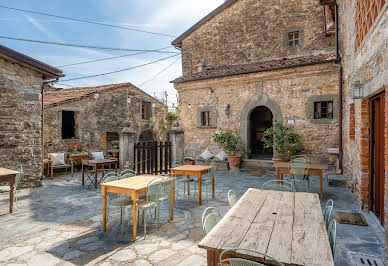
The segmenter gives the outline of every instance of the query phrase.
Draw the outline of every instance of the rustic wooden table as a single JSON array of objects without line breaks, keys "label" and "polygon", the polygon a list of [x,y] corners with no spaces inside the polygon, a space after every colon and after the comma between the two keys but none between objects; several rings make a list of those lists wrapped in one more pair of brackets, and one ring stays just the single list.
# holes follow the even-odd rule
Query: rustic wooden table
[{"label": "rustic wooden table", "polygon": [[10,206],[9,208],[11,214],[13,211],[14,193],[14,188],[16,175],[20,173],[20,172],[4,168],[0,168],[0,182],[9,182],[10,186],[10,194],[9,198],[10,202]]},{"label": "rustic wooden table", "polygon": [[[110,192],[115,193],[131,196],[133,203],[133,241],[136,241],[137,224],[137,220],[138,208],[137,203],[140,194],[146,194],[147,185],[148,185],[150,181],[158,177],[154,175],[140,175],[124,179],[101,184],[101,188],[103,209],[103,231],[106,232],[106,194]],[[170,194],[170,220],[173,220],[174,200],[174,196],[175,194],[173,185]]]},{"label": "rustic wooden table", "polygon": [[83,166],[93,166],[94,174],[94,185],[95,189],[97,189],[98,181],[98,168],[101,167],[102,177],[103,179],[104,175],[104,166],[115,165],[115,173],[117,176],[117,168],[118,160],[116,159],[104,159],[100,160],[82,160],[82,185],[83,187],[85,182],[84,177],[85,167]]},{"label": "rustic wooden table", "polygon": [[[211,168],[211,166],[199,165],[184,165],[179,167],[173,168],[171,169],[171,173],[174,175],[186,175],[188,179],[191,176],[196,176],[198,179],[199,199],[199,205],[202,205],[202,175],[208,173]],[[215,182],[215,178],[213,175],[212,180],[212,196],[214,199]],[[190,191],[189,188],[189,182],[188,185],[188,191]]]},{"label": "rustic wooden table", "polygon": [[[330,266],[334,264],[324,220],[318,195],[311,193],[305,193],[285,192],[254,189],[250,188],[228,212],[206,237],[199,243],[199,247],[207,250],[207,265],[218,265],[220,253],[224,250],[232,247],[249,249],[268,254],[287,265],[315,265]],[[266,263],[265,258],[244,254],[236,253],[235,256]]]},{"label": "rustic wooden table", "polygon": [[[322,200],[323,194],[323,170],[327,170],[328,168],[328,164],[326,163],[308,163],[306,167],[308,168],[307,175],[310,176],[319,176],[320,178],[320,196]],[[288,162],[274,162],[274,166],[276,169],[277,180],[282,182],[284,178],[284,174],[290,174],[290,163]]]},{"label": "rustic wooden table", "polygon": [[71,162],[71,177],[73,177],[74,169],[74,161],[81,161],[88,158],[88,154],[83,154],[85,155],[69,155],[69,158]]}]

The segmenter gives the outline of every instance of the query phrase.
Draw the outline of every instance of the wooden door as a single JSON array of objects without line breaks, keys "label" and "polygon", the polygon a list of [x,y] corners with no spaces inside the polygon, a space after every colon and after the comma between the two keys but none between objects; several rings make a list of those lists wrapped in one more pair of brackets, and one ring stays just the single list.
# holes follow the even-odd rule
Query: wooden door
[{"label": "wooden door", "polygon": [[370,136],[370,160],[371,158],[370,167],[371,170],[370,175],[370,209],[374,212],[381,222],[382,226],[384,223],[384,179],[385,175],[384,170],[384,92],[370,99],[370,122],[371,127]]}]

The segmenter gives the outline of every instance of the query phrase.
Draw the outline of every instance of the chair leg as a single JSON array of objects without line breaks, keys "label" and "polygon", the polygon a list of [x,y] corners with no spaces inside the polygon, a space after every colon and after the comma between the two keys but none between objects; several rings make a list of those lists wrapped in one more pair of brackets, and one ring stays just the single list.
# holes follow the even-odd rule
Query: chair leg
[{"label": "chair leg", "polygon": [[120,206],[120,212],[121,218],[120,216],[121,229],[122,235],[124,231],[124,221],[123,223],[124,213],[125,213],[124,210],[124,206]]},{"label": "chair leg", "polygon": [[308,178],[306,181],[306,191],[309,192],[310,192],[310,181]]},{"label": "chair leg", "polygon": [[160,228],[160,206],[159,203],[156,209],[155,207],[155,209],[157,213],[157,220],[158,228]]},{"label": "chair leg", "polygon": [[143,224],[144,228],[144,239],[146,239],[146,218],[145,214],[146,214],[145,210],[143,210],[143,222],[144,226]]}]

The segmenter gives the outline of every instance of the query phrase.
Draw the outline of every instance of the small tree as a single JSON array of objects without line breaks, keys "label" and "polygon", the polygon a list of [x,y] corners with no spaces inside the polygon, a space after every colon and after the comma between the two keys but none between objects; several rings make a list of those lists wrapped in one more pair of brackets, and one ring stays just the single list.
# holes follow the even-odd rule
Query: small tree
[{"label": "small tree", "polygon": [[243,152],[243,148],[242,146],[241,139],[232,132],[234,131],[227,129],[229,130],[216,132],[213,136],[213,138],[214,142],[220,146],[228,155],[235,155]]},{"label": "small tree", "polygon": [[266,148],[273,148],[275,156],[279,156],[279,158],[284,160],[292,157],[299,154],[303,151],[303,147],[300,140],[301,137],[295,132],[293,127],[284,125],[280,122],[276,121],[273,127],[268,128],[264,133],[264,139],[263,137],[264,144]]}]

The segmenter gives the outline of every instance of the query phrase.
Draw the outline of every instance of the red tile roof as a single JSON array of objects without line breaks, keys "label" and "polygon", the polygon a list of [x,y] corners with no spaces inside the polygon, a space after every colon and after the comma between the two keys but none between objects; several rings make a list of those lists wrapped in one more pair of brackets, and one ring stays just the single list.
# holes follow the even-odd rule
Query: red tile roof
[{"label": "red tile roof", "polygon": [[170,82],[173,83],[180,83],[192,81],[209,79],[229,76],[253,73],[260,72],[283,69],[324,63],[334,62],[336,58],[335,54],[329,53],[331,54],[323,54],[290,58],[286,58],[274,60],[252,63],[236,65],[229,65],[214,67],[215,68],[209,67],[202,72],[194,73],[180,77]]},{"label": "red tile roof", "polygon": [[90,87],[82,87],[66,89],[62,89],[52,90],[45,92],[44,97],[44,108],[48,107],[53,106],[64,103],[70,101],[80,99],[86,97],[92,96],[97,91],[99,92],[108,91],[125,87],[134,86],[129,82],[127,83],[109,84],[105,85]]}]

